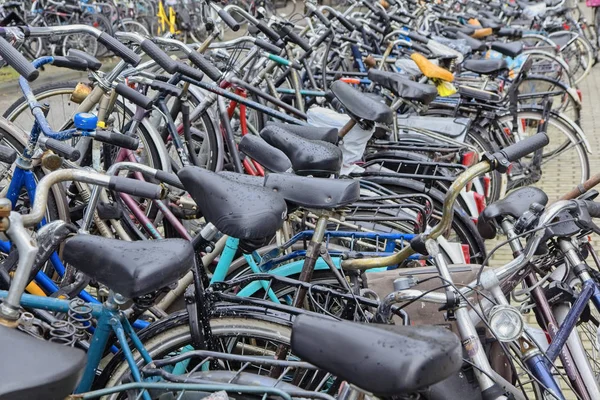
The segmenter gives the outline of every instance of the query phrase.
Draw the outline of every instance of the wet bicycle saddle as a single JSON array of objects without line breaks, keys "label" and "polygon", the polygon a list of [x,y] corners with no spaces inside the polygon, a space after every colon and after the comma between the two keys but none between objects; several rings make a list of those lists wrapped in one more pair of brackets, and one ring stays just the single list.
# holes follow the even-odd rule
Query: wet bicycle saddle
[{"label": "wet bicycle saddle", "polygon": [[524,47],[524,43],[520,41],[512,42],[507,43],[503,42],[492,42],[490,45],[492,50],[496,51],[506,56],[513,58],[517,57],[522,52]]},{"label": "wet bicycle saddle", "polygon": [[494,222],[507,216],[510,216],[516,219],[522,216],[530,207],[532,203],[537,203],[544,206],[548,203],[548,197],[542,190],[534,187],[524,187],[514,190],[502,199],[495,202],[487,206],[480,215],[477,222],[477,228],[481,236],[485,239],[491,239],[495,238],[497,229]]},{"label": "wet bicycle saddle", "polygon": [[281,195],[265,188],[234,181],[218,174],[198,167],[183,167],[179,172],[178,176],[185,188],[194,200],[207,221],[212,223],[221,233],[240,239],[260,239],[272,237],[281,226],[287,214],[287,209],[285,201]]},{"label": "wet bicycle saddle", "polygon": [[487,45],[483,42],[472,37],[458,30],[455,34],[457,39],[461,40],[465,40],[467,45],[471,48],[473,52],[479,52],[486,51],[487,49]]},{"label": "wet bicycle saddle", "polygon": [[371,68],[368,73],[368,77],[371,81],[375,82],[391,91],[397,96],[406,100],[416,101],[426,105],[430,103],[437,97],[438,93],[435,86],[415,82],[408,79],[397,73],[389,72]]},{"label": "wet bicycle saddle", "polygon": [[360,195],[360,183],[358,180],[342,179],[333,179],[306,177],[289,174],[283,174],[273,173],[269,174],[264,177],[257,177],[229,172],[222,172],[219,175],[240,183],[262,186],[272,190],[280,195],[292,206],[301,206],[306,208],[319,209],[336,209],[353,203],[359,199]]},{"label": "wet bicycle saddle", "polygon": [[443,380],[460,370],[462,363],[462,349],[458,337],[448,330],[438,327],[418,326],[367,325],[307,315],[298,315],[293,325],[291,341],[292,351],[303,360],[307,361],[324,370],[378,396],[390,396],[408,394],[425,388]]},{"label": "wet bicycle saddle", "polygon": [[388,124],[392,123],[394,114],[391,108],[384,104],[374,99],[367,96],[363,93],[355,89],[351,86],[341,81],[336,81],[331,84],[330,89],[333,94],[342,105],[346,113],[353,119],[360,123],[362,120]]},{"label": "wet bicycle saddle", "polygon": [[194,251],[190,242],[180,239],[168,239],[157,241],[135,241],[131,242],[90,235],[78,235],[67,240],[64,249],[64,260],[73,267],[118,293],[128,298],[134,298],[150,293],[174,283],[193,266],[194,258]]},{"label": "wet bicycle saddle", "polygon": [[276,126],[286,130],[291,133],[309,140],[317,140],[337,144],[338,136],[338,130],[335,128],[324,127],[306,126],[288,124],[269,121],[266,126]]},{"label": "wet bicycle saddle", "polygon": [[496,74],[503,71],[507,70],[508,66],[505,60],[501,59],[499,60],[467,60],[461,64],[462,69],[484,75],[491,74]]},{"label": "wet bicycle saddle", "polygon": [[26,399],[31,400],[62,400],[72,393],[80,378],[86,362],[86,354],[81,350],[35,338],[15,329],[0,326],[0,345],[3,355],[3,361],[0,365],[0,373],[2,377],[2,383],[0,387],[0,400],[6,400]]},{"label": "wet bicycle saddle", "polygon": [[320,177],[327,177],[333,174],[339,174],[342,164],[342,153],[340,148],[328,142],[313,140],[309,140],[294,134],[287,130],[274,125],[267,125],[260,133],[261,137],[269,144],[282,151],[291,160],[293,171],[299,175],[310,175]]},{"label": "wet bicycle saddle", "polygon": [[285,172],[292,169],[292,163],[285,153],[269,144],[265,140],[258,136],[248,134],[243,136],[238,146],[239,150],[259,163],[267,170],[275,172]]}]

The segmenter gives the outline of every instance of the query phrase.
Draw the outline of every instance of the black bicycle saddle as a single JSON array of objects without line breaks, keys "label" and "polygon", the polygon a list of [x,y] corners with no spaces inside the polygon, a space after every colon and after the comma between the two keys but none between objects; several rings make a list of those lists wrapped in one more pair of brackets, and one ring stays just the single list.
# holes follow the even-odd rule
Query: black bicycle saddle
[{"label": "black bicycle saddle", "polygon": [[462,363],[462,348],[458,337],[448,330],[443,328],[430,326],[406,326],[363,324],[308,315],[298,315],[294,322],[291,340],[292,351],[303,360],[378,396],[396,396],[413,393],[445,379],[460,370]]},{"label": "black bicycle saddle", "polygon": [[331,128],[308,126],[295,125],[278,122],[269,121],[267,125],[277,126],[278,127],[286,130],[289,132],[309,140],[318,140],[328,142],[333,144],[337,144],[338,136],[338,130],[335,128]]},{"label": "black bicycle saddle", "polygon": [[315,140],[309,140],[294,134],[286,130],[274,125],[267,125],[260,133],[261,137],[268,143],[282,151],[290,159],[294,172],[299,175],[310,175],[318,177],[327,177],[333,174],[339,174],[342,164],[342,154],[341,149],[331,143]]},{"label": "black bicycle saddle", "polygon": [[461,66],[463,69],[485,75],[488,74],[496,74],[509,68],[505,60],[500,59],[498,60],[468,60],[462,63]]},{"label": "black bicycle saddle", "polygon": [[207,221],[212,223],[221,232],[234,238],[252,240],[272,237],[281,226],[287,214],[287,209],[285,201],[281,195],[262,187],[236,182],[211,171],[193,166],[182,168],[177,174],[187,191],[194,200]]},{"label": "black bicycle saddle", "polygon": [[532,203],[537,203],[544,206],[548,203],[548,198],[545,192],[535,187],[522,187],[511,192],[505,197],[487,206],[479,216],[477,223],[477,228],[481,236],[485,239],[493,239],[496,235],[496,226],[494,222],[507,216],[518,218],[528,211]]},{"label": "black bicycle saddle", "polygon": [[330,89],[333,94],[342,105],[347,113],[354,119],[358,121],[362,120],[383,123],[387,124],[392,123],[394,114],[391,108],[384,104],[374,99],[355,89],[351,86],[341,81],[336,81],[331,84]]},{"label": "black bicycle saddle", "polygon": [[291,207],[298,206],[315,209],[333,209],[345,206],[353,203],[359,199],[360,195],[360,183],[358,180],[344,179],[334,179],[307,177],[299,176],[287,173],[286,174],[272,173],[268,174],[264,178],[231,172],[221,172],[220,175],[239,183],[265,187],[281,195]]},{"label": "black bicycle saddle", "polygon": [[524,43],[520,41],[516,41],[514,42],[507,42],[509,43],[501,42],[493,42],[489,45],[491,45],[491,49],[500,53],[506,56],[513,58],[517,57],[522,52],[524,47]]},{"label": "black bicycle saddle", "polygon": [[397,96],[404,99],[412,101],[417,101],[426,105],[432,102],[437,97],[438,92],[435,86],[415,82],[410,80],[398,73],[384,71],[371,68],[368,73],[368,78],[373,81],[390,90]]},{"label": "black bicycle saddle", "polygon": [[168,239],[156,241],[126,241],[91,235],[78,235],[66,240],[64,251],[64,260],[76,269],[81,271],[93,279],[105,285],[112,290],[128,298],[133,298],[145,295],[174,283],[193,266],[194,258],[194,252],[193,247],[189,241],[181,239]]},{"label": "black bicycle saddle", "polygon": [[82,374],[87,358],[85,352],[79,349],[69,347],[35,338],[17,330],[0,325],[0,348],[2,352],[4,361],[0,363],[0,373],[2,377],[2,383],[0,387],[0,400],[63,400],[73,392]]}]

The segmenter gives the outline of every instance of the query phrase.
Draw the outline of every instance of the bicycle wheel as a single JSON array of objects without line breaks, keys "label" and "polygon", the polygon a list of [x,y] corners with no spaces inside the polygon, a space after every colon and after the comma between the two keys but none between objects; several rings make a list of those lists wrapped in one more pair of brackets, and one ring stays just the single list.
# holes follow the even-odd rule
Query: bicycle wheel
[{"label": "bicycle wheel", "polygon": [[148,28],[141,23],[130,19],[119,19],[115,24],[115,28],[120,31],[138,33],[142,35],[149,36],[150,32]]},{"label": "bicycle wheel", "polygon": [[530,73],[538,75],[543,75],[555,80],[561,81],[572,87],[575,87],[575,82],[569,69],[569,65],[558,55],[552,54],[548,52],[532,49],[531,50],[527,50],[516,58],[523,60],[527,58],[532,61]]},{"label": "bicycle wheel", "polygon": [[542,75],[529,75],[522,80],[518,87],[519,97],[519,103],[521,107],[526,108],[538,106],[542,105],[544,99],[548,98],[552,100],[552,111],[562,114],[570,119],[580,126],[581,118],[581,102],[578,94],[576,90],[569,87],[564,83]]},{"label": "bicycle wheel", "polygon": [[593,50],[586,41],[574,32],[553,32],[548,37],[561,47],[560,54],[562,58],[569,67],[569,72],[575,85],[581,82],[590,72],[593,64]]},{"label": "bicycle wheel", "polygon": [[[551,141],[543,150],[543,158],[541,163],[542,177],[535,182],[531,181],[529,175],[531,171],[531,156],[523,158],[518,163],[513,163],[513,167],[508,176],[510,189],[525,185],[533,184],[547,189],[552,188],[554,193],[564,193],[575,184],[582,183],[589,178],[590,169],[587,146],[587,141],[584,137],[582,132],[572,121],[560,114],[551,113],[547,121],[547,134]],[[538,127],[543,120],[542,111],[538,109],[522,109],[518,111],[516,129],[522,139],[537,133]],[[497,117],[496,122],[497,128],[500,135],[506,137],[506,132],[513,132],[513,116],[508,113]],[[510,143],[498,143],[499,147],[504,147]],[[501,137],[494,134],[495,138]],[[511,141],[517,139],[511,137]]]},{"label": "bicycle wheel", "polygon": [[[288,346],[291,335],[291,327],[282,320],[278,322],[274,320],[267,321],[246,315],[226,316],[210,319],[211,329],[216,343],[221,352],[235,354],[251,354],[272,358],[280,345]],[[138,334],[145,348],[154,359],[176,355],[193,349],[188,316],[186,312],[182,312],[160,321]],[[114,386],[128,378],[130,370],[128,364],[124,361],[121,353],[117,353],[104,369],[93,386],[97,389]],[[265,375],[269,373],[269,369],[250,368],[244,371]],[[234,370],[238,367],[235,363],[226,363],[225,369]],[[141,365],[142,361],[139,354],[136,350],[133,354],[136,361]],[[115,400],[121,397],[116,395],[106,398]]]}]

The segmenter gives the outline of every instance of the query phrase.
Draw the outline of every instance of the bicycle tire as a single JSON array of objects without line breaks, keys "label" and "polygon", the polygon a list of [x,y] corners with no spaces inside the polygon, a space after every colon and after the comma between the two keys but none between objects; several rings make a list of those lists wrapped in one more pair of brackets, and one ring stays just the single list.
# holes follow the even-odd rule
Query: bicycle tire
[{"label": "bicycle tire", "polygon": [[[248,338],[256,338],[276,342],[283,345],[288,345],[291,335],[291,326],[283,320],[278,321],[262,319],[254,314],[211,318],[210,322],[213,333],[216,337],[240,336],[245,330],[248,334]],[[168,354],[187,346],[192,346],[188,315],[186,311],[173,314],[167,318],[159,321],[138,333],[139,338],[150,355],[155,358],[160,354]],[[119,352],[110,360],[94,384],[94,389],[98,389],[113,386],[126,376],[129,369],[127,362],[123,360],[122,352]],[[141,358],[138,352],[134,350],[133,354],[136,361],[141,364]],[[110,399],[118,398],[115,396]]]}]

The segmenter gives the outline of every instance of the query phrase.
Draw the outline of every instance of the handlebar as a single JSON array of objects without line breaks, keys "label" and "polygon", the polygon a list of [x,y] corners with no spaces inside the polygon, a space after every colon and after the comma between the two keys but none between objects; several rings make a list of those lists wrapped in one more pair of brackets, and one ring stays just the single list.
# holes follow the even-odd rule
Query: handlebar
[{"label": "handlebar", "polygon": [[345,269],[368,269],[400,264],[411,255],[417,252],[416,247],[420,251],[426,239],[436,239],[450,228],[453,220],[454,204],[462,189],[472,180],[493,170],[500,169],[506,165],[504,160],[514,161],[543,147],[549,142],[546,133],[538,133],[491,155],[487,155],[487,159],[471,167],[457,177],[448,190],[444,202],[442,219],[426,236],[420,235],[411,241],[411,245],[405,247],[397,253],[388,257],[343,260],[341,265]]},{"label": "handlebar", "polygon": [[85,170],[73,169],[65,169],[51,172],[42,178],[39,182],[37,187],[33,206],[30,213],[22,216],[22,220],[23,226],[28,227],[34,226],[40,222],[45,215],[48,201],[48,196],[52,186],[58,183],[68,181],[76,181],[109,188],[136,196],[141,196],[143,191],[143,197],[159,199],[163,197],[163,189],[158,185],[133,179],[115,176],[110,176]]}]

